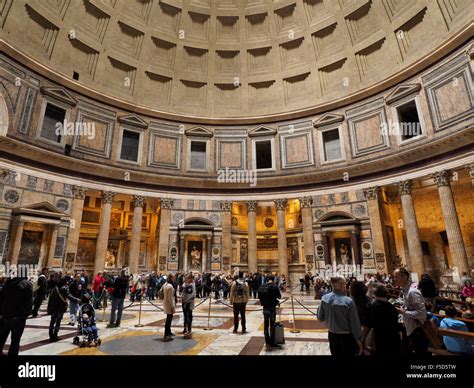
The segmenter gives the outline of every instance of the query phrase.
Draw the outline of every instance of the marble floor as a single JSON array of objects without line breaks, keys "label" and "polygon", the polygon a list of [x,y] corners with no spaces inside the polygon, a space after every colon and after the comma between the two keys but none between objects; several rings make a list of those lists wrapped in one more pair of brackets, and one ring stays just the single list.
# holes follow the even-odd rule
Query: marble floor
[{"label": "marble floor", "polygon": [[183,319],[180,307],[173,318],[172,329],[176,336],[173,342],[163,342],[165,317],[159,300],[144,301],[140,310],[140,303],[126,303],[120,328],[106,329],[110,309],[97,311],[97,325],[102,343],[100,347],[80,348],[72,343],[77,331],[76,327],[68,326],[69,314],[65,314],[59,335],[60,340],[55,343],[48,343],[48,327],[50,318],[46,313],[46,301],[42,304],[39,317],[28,320],[21,342],[20,355],[199,355],[329,355],[329,347],[326,326],[315,318],[316,310],[320,302],[310,295],[293,291],[293,305],[289,294],[283,295],[283,302],[277,316],[277,321],[281,321],[285,328],[285,343],[281,349],[266,351],[264,345],[262,308],[257,300],[250,300],[247,306],[247,333],[233,334],[233,312],[227,300],[199,300],[193,314],[193,335],[191,339],[186,339],[181,335]]}]

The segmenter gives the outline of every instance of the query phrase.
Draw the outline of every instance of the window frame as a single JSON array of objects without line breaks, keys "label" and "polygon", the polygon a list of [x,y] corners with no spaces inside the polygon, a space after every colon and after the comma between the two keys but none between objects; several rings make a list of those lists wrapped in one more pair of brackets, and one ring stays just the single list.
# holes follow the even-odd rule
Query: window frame
[{"label": "window frame", "polygon": [[[189,139],[188,137],[187,152],[187,171],[194,172],[208,172],[210,164],[209,158],[210,156],[210,141],[209,139],[205,139],[201,137],[190,137]],[[202,169],[192,168],[191,163],[191,146],[193,142],[205,143],[206,145],[205,160],[205,165],[204,169]]]},{"label": "window frame", "polygon": [[427,137],[427,132],[424,120],[421,109],[420,94],[414,95],[413,94],[394,102],[391,104],[392,122],[400,128],[400,123],[398,113],[398,108],[412,101],[415,101],[415,105],[417,112],[420,124],[421,134],[408,139],[403,139],[402,134],[398,133],[396,134],[397,144],[401,146],[420,140]]},{"label": "window frame", "polygon": [[[117,160],[123,163],[126,163],[134,165],[141,165],[142,156],[143,150],[143,131],[139,129],[135,128],[131,128],[127,126],[120,126],[120,134],[118,144],[118,149]],[[123,137],[124,131],[136,133],[139,135],[138,148],[137,157],[137,161],[134,161],[126,159],[122,159],[121,154],[122,156],[122,149]]]},{"label": "window frame", "polygon": [[[345,147],[344,146],[343,135],[342,124],[340,125],[323,128],[318,129],[318,138],[320,146],[319,152],[321,165],[326,165],[336,163],[338,163],[342,161],[346,161]],[[341,158],[336,159],[332,160],[326,160],[324,141],[323,133],[333,131],[338,130],[340,148],[341,150]]]},{"label": "window frame", "polygon": [[[276,170],[275,149],[275,139],[273,135],[271,136],[260,136],[252,139],[252,167],[254,171],[265,172],[270,171],[274,171]],[[271,155],[272,166],[269,168],[264,168],[258,169],[257,166],[257,160],[256,143],[259,142],[263,142],[266,141],[270,141],[270,145]]]},{"label": "window frame", "polygon": [[45,116],[47,105],[49,104],[61,109],[65,110],[65,114],[64,121],[70,122],[71,111],[71,107],[68,105],[49,98],[44,97],[40,111],[37,129],[36,130],[35,139],[36,139],[42,142],[62,148],[64,148],[66,143],[66,136],[61,136],[60,142],[53,141],[42,136],[42,132]]}]

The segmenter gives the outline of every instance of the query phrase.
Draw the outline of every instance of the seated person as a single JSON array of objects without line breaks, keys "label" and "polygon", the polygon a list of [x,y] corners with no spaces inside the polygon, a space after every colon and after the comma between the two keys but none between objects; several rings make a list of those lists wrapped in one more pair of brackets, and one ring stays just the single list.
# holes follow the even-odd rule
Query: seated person
[{"label": "seated person", "polygon": [[468,303],[468,308],[467,310],[463,312],[462,317],[468,319],[474,319],[474,300],[473,300]]},{"label": "seated person", "polygon": [[84,328],[88,335],[88,343],[98,339],[98,330],[96,326],[95,317],[95,310],[90,302],[90,298],[88,294],[85,294],[82,300],[84,304],[81,308],[82,318],[82,324]]},{"label": "seated person", "polygon": [[472,281],[466,280],[462,289],[462,290],[461,294],[466,298],[470,298],[474,297],[474,287],[471,282]]},{"label": "seated person", "polygon": [[435,315],[434,314],[435,311],[434,310],[433,304],[430,302],[426,302],[425,305],[427,313],[427,319],[432,321],[435,323],[436,327],[438,327],[440,326],[440,322],[439,318]]},{"label": "seated person", "polygon": [[[474,354],[473,343],[466,339],[449,336],[443,336],[443,341],[445,345],[447,350],[452,353],[470,354]],[[445,309],[446,313],[446,317],[441,320],[440,327],[442,329],[447,329],[459,331],[468,332],[468,329],[465,323],[456,319],[456,311],[453,307],[449,306]]]}]

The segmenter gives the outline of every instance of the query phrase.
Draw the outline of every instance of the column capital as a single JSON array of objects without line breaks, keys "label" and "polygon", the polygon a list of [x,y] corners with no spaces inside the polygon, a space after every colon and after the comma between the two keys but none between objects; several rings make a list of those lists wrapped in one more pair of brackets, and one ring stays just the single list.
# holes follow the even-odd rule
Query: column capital
[{"label": "column capital", "polygon": [[249,201],[247,201],[247,212],[256,212],[257,210],[257,201],[253,200]]},{"label": "column capital", "polygon": [[400,195],[411,195],[412,189],[412,181],[410,180],[406,180],[398,182],[399,192]]},{"label": "column capital", "polygon": [[232,201],[220,201],[220,204],[219,204],[221,211],[230,212],[232,209]]},{"label": "column capital", "polygon": [[166,209],[172,209],[172,208],[174,204],[174,200],[170,198],[160,198],[160,200],[161,208]]},{"label": "column capital", "polygon": [[20,219],[14,219],[13,224],[18,227],[18,226],[22,226],[23,227],[25,223],[25,221]]},{"label": "column capital", "polygon": [[132,198],[132,202],[135,208],[136,208],[138,207],[143,208],[144,203],[146,198],[145,196],[137,195],[133,195]]},{"label": "column capital", "polygon": [[280,210],[285,210],[285,208],[287,203],[287,199],[283,198],[279,199],[274,200],[274,201],[277,211]]},{"label": "column capital", "polygon": [[471,179],[474,179],[474,163],[472,163],[468,165],[467,164],[466,168],[468,171],[469,175]]},{"label": "column capital", "polygon": [[448,170],[442,170],[444,171],[437,172],[430,175],[430,176],[434,181],[438,187],[445,186],[449,186],[452,175],[452,173]]},{"label": "column capital", "polygon": [[106,204],[110,204],[112,203],[114,198],[116,194],[115,192],[109,191],[102,191],[102,195],[103,203]]},{"label": "column capital", "polygon": [[72,193],[73,191],[74,198],[79,199],[85,199],[87,188],[85,188],[80,186],[74,185],[72,188]]},{"label": "column capital", "polygon": [[308,208],[312,206],[313,202],[313,197],[309,196],[304,196],[306,197],[300,197],[299,200],[300,204],[302,208]]},{"label": "column capital", "polygon": [[368,200],[378,200],[380,193],[381,190],[379,186],[375,186],[373,187],[367,188],[363,190],[365,198]]}]

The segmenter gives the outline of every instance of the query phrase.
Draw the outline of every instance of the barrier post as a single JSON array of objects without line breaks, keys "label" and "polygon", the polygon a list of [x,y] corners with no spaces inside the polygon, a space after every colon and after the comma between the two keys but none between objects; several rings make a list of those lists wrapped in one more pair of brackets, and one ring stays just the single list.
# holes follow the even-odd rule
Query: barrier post
[{"label": "barrier post", "polygon": [[136,327],[142,327],[145,325],[141,324],[141,319],[142,305],[143,299],[144,295],[143,297],[143,291],[141,294],[139,310],[139,319],[138,324],[134,325]]},{"label": "barrier post", "polygon": [[203,329],[207,331],[209,331],[213,329],[210,326],[210,316],[211,306],[211,302],[212,298],[210,294],[208,298],[209,299],[208,316],[208,323],[206,328]]},{"label": "barrier post", "polygon": [[105,318],[105,312],[107,305],[107,292],[106,289],[104,293],[105,295],[103,303],[102,320],[101,318],[100,322],[107,322],[107,320]]},{"label": "barrier post", "polygon": [[300,333],[300,330],[297,330],[296,327],[295,317],[294,306],[293,295],[291,295],[292,314],[293,316],[293,329],[289,331],[292,333]]}]

